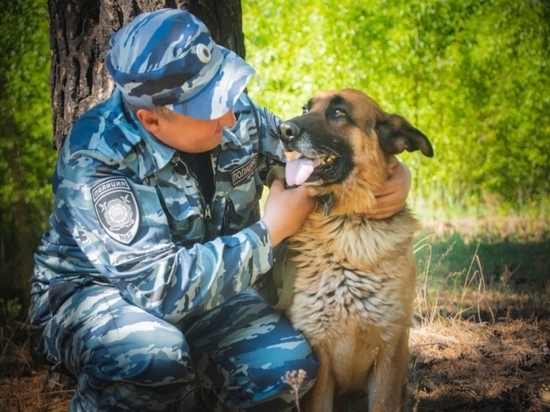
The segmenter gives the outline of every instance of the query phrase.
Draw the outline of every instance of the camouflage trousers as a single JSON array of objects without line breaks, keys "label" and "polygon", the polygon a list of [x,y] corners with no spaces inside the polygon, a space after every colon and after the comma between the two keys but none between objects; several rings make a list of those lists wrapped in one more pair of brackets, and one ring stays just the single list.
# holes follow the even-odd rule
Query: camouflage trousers
[{"label": "camouflage trousers", "polygon": [[290,386],[280,378],[288,371],[303,369],[308,374],[300,390],[300,397],[312,386],[318,367],[318,361],[304,337],[294,329],[286,317],[272,308],[252,289],[245,290],[223,304],[178,328],[124,301],[115,288],[105,285],[92,285],[82,288],[69,298],[46,325],[41,338],[42,350],[59,368],[77,378],[77,392],[71,403],[70,411],[178,411],[187,385],[199,386],[214,411],[236,411],[240,410],[270,412],[291,411],[294,404]]}]

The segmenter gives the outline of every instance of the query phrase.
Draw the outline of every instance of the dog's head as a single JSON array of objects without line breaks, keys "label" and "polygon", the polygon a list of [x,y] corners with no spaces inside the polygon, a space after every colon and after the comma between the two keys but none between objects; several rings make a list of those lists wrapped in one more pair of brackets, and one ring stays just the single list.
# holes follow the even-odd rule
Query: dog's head
[{"label": "dog's head", "polygon": [[372,191],[379,187],[388,176],[388,160],[390,156],[403,152],[419,150],[426,156],[433,157],[433,149],[426,136],[399,115],[384,112],[375,101],[362,92],[351,89],[335,91],[327,91],[319,93],[308,102],[302,115],[282,123],[281,128],[281,144],[287,158],[286,175],[288,185],[305,184],[312,195],[335,194],[335,201],[347,195],[372,196]]}]

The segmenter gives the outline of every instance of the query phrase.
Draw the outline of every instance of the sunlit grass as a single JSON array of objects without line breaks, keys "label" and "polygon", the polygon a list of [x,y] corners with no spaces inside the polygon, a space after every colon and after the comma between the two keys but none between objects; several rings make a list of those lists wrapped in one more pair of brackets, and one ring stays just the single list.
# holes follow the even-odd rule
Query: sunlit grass
[{"label": "sunlit grass", "polygon": [[532,220],[550,218],[550,193],[535,200],[525,200],[519,195],[514,199],[505,200],[497,194],[474,190],[468,192],[456,191],[441,182],[427,187],[413,186],[407,202],[421,220],[436,221],[443,221],[451,219],[476,218],[493,218],[520,217]]},{"label": "sunlit grass", "polygon": [[441,317],[448,318],[453,317],[466,318],[471,317],[477,321],[493,321],[504,312],[518,314],[545,308],[550,298],[550,219],[532,219],[517,217],[502,218],[483,218],[457,219],[426,224],[424,231],[417,236],[415,255],[418,267],[417,316],[422,324],[428,324]]}]

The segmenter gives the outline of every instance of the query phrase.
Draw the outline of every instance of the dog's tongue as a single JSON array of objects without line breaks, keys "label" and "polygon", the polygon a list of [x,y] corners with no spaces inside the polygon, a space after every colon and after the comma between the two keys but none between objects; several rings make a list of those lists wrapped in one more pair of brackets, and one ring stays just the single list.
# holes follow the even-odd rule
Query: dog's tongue
[{"label": "dog's tongue", "polygon": [[287,184],[291,186],[300,185],[306,181],[309,177],[313,171],[315,167],[314,161],[309,159],[303,158],[299,158],[301,159],[287,161],[285,169],[285,175]]}]

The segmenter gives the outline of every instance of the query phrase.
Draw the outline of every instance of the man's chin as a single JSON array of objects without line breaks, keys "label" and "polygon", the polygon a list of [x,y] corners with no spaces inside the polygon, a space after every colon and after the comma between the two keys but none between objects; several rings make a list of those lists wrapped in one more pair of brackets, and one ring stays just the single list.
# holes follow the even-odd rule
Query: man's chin
[{"label": "man's chin", "polygon": [[222,135],[221,133],[218,135],[214,135],[202,146],[202,150],[199,152],[203,152],[212,150],[219,146],[222,140]]}]

